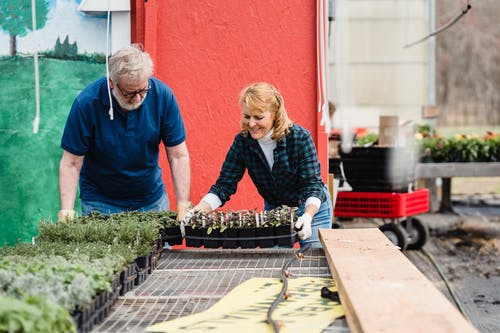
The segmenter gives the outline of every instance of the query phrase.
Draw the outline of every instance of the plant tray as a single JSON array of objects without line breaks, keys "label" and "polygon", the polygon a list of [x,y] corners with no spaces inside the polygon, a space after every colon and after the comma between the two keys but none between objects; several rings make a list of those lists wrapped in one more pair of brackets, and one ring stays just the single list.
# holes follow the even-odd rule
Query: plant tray
[{"label": "plant tray", "polygon": [[[235,249],[239,247],[244,248],[271,248],[275,246],[286,247],[293,247],[297,240],[296,235],[291,229],[290,225],[275,227],[269,227],[233,229],[228,228],[221,235],[218,231],[208,235],[203,228],[186,228],[186,246],[193,247],[217,248],[221,247],[225,249]],[[199,231],[199,236],[195,233]]]},{"label": "plant tray", "polygon": [[335,206],[334,215],[338,217],[362,217],[385,218],[397,218],[409,216],[427,212],[429,209],[429,189],[420,189],[413,192],[407,193],[368,192],[338,192]]}]

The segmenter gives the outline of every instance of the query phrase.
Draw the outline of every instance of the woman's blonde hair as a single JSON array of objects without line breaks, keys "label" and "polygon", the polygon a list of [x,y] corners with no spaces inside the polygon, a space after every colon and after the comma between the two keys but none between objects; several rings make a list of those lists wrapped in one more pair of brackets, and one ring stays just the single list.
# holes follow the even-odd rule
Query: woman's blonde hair
[{"label": "woman's blonde hair", "polygon": [[[284,101],[282,96],[274,86],[265,82],[257,82],[246,87],[240,92],[239,99],[239,103],[241,107],[245,106],[250,110],[257,110],[262,112],[269,111],[274,115],[274,122],[273,126],[274,130],[272,137],[273,140],[279,140],[288,134],[293,123],[288,117],[284,104]],[[242,131],[242,135],[247,136],[248,134],[248,129],[242,120],[241,125]]]}]

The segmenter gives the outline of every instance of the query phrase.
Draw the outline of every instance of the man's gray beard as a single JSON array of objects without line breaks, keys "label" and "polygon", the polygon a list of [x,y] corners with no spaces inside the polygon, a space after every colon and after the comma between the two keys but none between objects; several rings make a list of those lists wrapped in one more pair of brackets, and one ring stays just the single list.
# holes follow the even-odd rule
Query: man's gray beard
[{"label": "man's gray beard", "polygon": [[127,111],[131,111],[137,109],[141,106],[147,95],[147,92],[138,103],[131,103],[127,102],[125,98],[119,94],[117,93],[115,89],[113,89],[112,92],[113,95],[117,101],[117,102],[121,108]]}]

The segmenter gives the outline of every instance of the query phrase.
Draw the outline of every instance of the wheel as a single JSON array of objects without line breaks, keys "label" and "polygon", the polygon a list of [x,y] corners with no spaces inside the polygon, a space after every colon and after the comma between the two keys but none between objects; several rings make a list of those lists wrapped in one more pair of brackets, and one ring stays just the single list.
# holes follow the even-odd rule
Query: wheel
[{"label": "wheel", "polygon": [[419,250],[424,246],[427,241],[429,237],[429,232],[428,227],[424,224],[418,219],[409,217],[407,220],[402,220],[401,224],[406,231],[409,237],[407,249],[410,250]]},{"label": "wheel", "polygon": [[407,248],[408,242],[408,235],[406,231],[400,224],[392,223],[388,223],[378,227],[390,241],[395,245],[399,247],[402,252]]},{"label": "wheel", "polygon": [[332,223],[332,229],[344,229],[344,225],[341,223],[337,221],[336,221]]}]

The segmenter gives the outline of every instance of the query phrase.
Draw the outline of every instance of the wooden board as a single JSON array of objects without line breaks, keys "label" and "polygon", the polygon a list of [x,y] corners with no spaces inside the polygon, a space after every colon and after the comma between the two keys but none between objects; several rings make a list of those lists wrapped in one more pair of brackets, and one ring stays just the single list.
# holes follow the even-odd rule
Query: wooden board
[{"label": "wooden board", "polygon": [[329,177],[328,188],[330,195],[332,199],[333,200],[335,192],[334,179],[334,174],[330,173],[329,172]]},{"label": "wooden board", "polygon": [[500,162],[457,162],[455,163],[418,163],[415,170],[416,178],[432,178],[441,177],[445,178],[458,177],[500,177]]},{"label": "wooden board", "polygon": [[440,113],[440,108],[437,106],[424,106],[422,109],[422,118],[426,119],[430,119],[439,117]]},{"label": "wooden board", "polygon": [[384,235],[378,228],[366,228],[364,229],[320,229],[320,238],[333,276],[337,283],[340,297],[346,313],[346,318],[351,332],[357,333],[394,332],[424,332],[428,333],[478,332],[446,298]]}]

